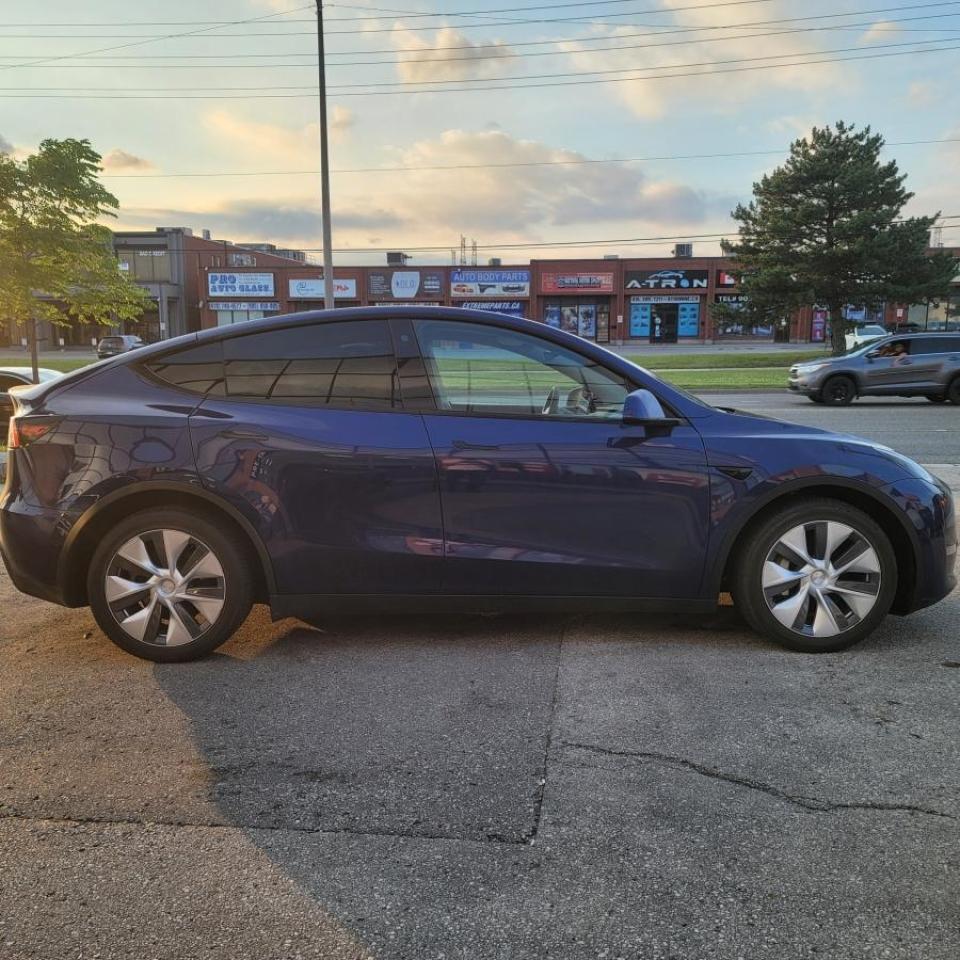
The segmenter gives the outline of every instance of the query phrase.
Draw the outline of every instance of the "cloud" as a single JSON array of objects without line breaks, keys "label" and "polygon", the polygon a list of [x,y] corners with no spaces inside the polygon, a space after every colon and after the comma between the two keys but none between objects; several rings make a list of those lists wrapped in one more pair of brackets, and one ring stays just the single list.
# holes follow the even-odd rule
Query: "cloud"
[{"label": "cloud", "polygon": [[[770,64],[791,63],[791,58],[820,53],[824,41],[814,34],[785,34],[758,38],[755,34],[773,31],[776,27],[737,27],[737,22],[744,23],[795,17],[795,5],[783,0],[765,5],[762,19],[751,6],[738,10],[725,3],[693,8],[687,0],[663,0],[678,29],[692,31],[660,40],[654,31],[638,37],[637,24],[596,31],[588,44],[580,41],[557,44],[568,55],[570,68],[578,72],[622,70],[622,80],[609,86],[636,117],[656,120],[687,104],[708,102],[714,111],[732,114],[744,103],[778,90],[792,94],[792,103],[800,91],[824,90],[839,84],[840,67],[828,64],[780,66],[767,70],[736,70],[765,64],[728,62],[772,58]],[[624,50],[594,49],[621,43]],[[638,79],[630,79],[630,71],[636,71]],[[717,81],[709,79],[720,70]],[[656,74],[669,75],[657,79]]]},{"label": "cloud", "polygon": [[[736,199],[645,172],[639,165],[585,163],[583,154],[535,140],[517,138],[502,130],[450,130],[395,151],[396,161],[408,171],[335,181],[333,227],[337,248],[454,243],[461,232],[490,241],[536,241],[595,236],[606,229],[626,231],[620,235],[671,234],[696,227],[696,232],[711,232],[716,223],[724,224]],[[175,223],[214,230],[218,236],[238,241],[259,240],[312,248],[320,247],[320,222],[315,194],[305,192],[272,200],[246,197],[198,204],[197,209],[123,208],[119,217],[125,227]]]},{"label": "cloud", "polygon": [[263,160],[267,158],[296,166],[316,165],[319,139],[319,125],[315,123],[294,127],[245,119],[224,109],[215,109],[204,114],[201,118],[201,126],[221,143],[226,142]]},{"label": "cloud", "polygon": [[339,105],[334,105],[328,117],[328,126],[332,139],[336,142],[341,142],[347,138],[351,129],[355,124],[355,114],[349,109]]},{"label": "cloud", "polygon": [[864,42],[889,42],[902,33],[902,28],[898,25],[890,21],[884,20],[875,22],[860,38]]},{"label": "cloud", "polygon": [[13,144],[4,138],[2,134],[0,134],[0,154],[11,154],[14,152],[14,148]]},{"label": "cloud", "polygon": [[[399,22],[390,36],[397,50],[411,50],[417,52],[399,54],[403,59],[396,61],[399,78],[405,82],[442,81],[457,81],[498,76],[511,72],[514,52],[504,41],[496,40],[474,42],[459,30],[449,27],[440,28],[431,40],[407,29]],[[492,56],[497,59],[486,59]]]},{"label": "cloud", "polygon": [[921,108],[930,106],[937,102],[942,88],[931,81],[915,81],[909,84],[906,96],[906,100],[910,105]]},{"label": "cloud", "polygon": [[117,148],[110,151],[102,157],[101,164],[104,169],[110,171],[121,171],[125,170],[132,171],[154,169],[154,164],[143,158]]}]

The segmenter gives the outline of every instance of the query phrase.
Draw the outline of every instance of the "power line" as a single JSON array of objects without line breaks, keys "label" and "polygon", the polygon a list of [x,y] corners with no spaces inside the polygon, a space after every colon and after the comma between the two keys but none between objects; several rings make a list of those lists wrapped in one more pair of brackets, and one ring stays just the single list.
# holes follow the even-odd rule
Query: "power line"
[{"label": "power line", "polygon": [[[110,46],[87,51],[76,54],[52,56],[31,61],[27,63],[0,65],[0,70],[10,69],[14,67],[35,66],[67,59],[75,59],[90,55],[108,52],[119,49],[124,49],[149,43],[155,40],[174,39],[210,32],[213,27],[203,27],[195,30],[153,38],[146,40],[139,40],[128,43]],[[234,21],[234,25],[242,25],[262,21],[281,16],[285,13],[314,8],[312,4],[307,4],[288,11],[280,11],[255,17]]]},{"label": "power line", "polygon": [[[701,77],[743,72],[880,59],[910,55],[919,55],[938,52],[949,52],[960,49],[958,45],[919,49],[911,44],[912,49],[883,53],[874,53],[848,57],[827,57],[781,63],[731,67],[715,70],[653,74],[625,77],[606,77],[599,79],[551,81],[542,83],[510,83],[485,87],[464,85],[473,81],[443,81],[463,85],[430,89],[371,90],[338,92],[338,98],[475,92],[497,90],[518,91],[530,89],[606,84],[692,77]],[[314,95],[295,93],[244,94],[240,96],[179,93],[173,96],[166,94],[107,95],[93,94],[17,94],[0,94],[0,99],[70,99],[119,101],[124,100],[169,100],[173,99],[236,100],[303,99]],[[796,56],[812,56],[816,54],[800,54]],[[408,84],[393,84],[393,86],[408,86]]]},{"label": "power line", "polygon": [[[666,24],[655,36],[678,34],[699,33],[708,31],[746,29],[840,18],[884,14],[931,7],[960,6],[960,0],[950,2],[904,5],[840,13],[781,18],[697,27],[677,27]],[[79,55],[92,60],[168,60],[286,58],[293,56],[309,56],[310,52],[294,53],[256,53],[230,54],[168,54],[102,57]],[[606,36],[569,37],[535,41],[510,42],[510,47],[553,46],[564,43],[591,43],[617,39],[630,39],[649,36],[649,25],[643,25],[648,28],[641,32],[618,35],[614,38]],[[424,47],[365,49],[329,54],[333,56],[354,56],[361,54],[424,53]],[[483,46],[494,46],[497,41],[473,43],[426,48],[431,52],[464,50],[474,51]],[[891,24],[958,16],[955,12],[890,19]],[[875,25],[872,21],[849,24],[836,24],[826,27],[801,29],[849,29]],[[421,58],[407,60],[397,60],[389,62],[418,62]],[[312,35],[312,32],[301,32],[296,35]],[[705,42],[708,37],[689,42]],[[23,59],[19,58],[0,57],[0,59]],[[263,38],[262,33],[251,34]],[[468,59],[481,59],[475,56]]]},{"label": "power line", "polygon": [[[795,53],[683,63],[672,65],[677,68],[704,67],[794,58],[800,56],[842,53],[861,50],[861,47],[846,47],[808,53]],[[530,80],[598,76],[661,69],[660,65],[646,68],[630,67],[588,71],[564,71],[556,73],[524,75],[516,79],[525,81]],[[336,90],[432,86],[454,82],[448,79],[433,80],[399,81],[369,81],[336,85],[327,88],[332,91]],[[245,87],[231,86],[203,88],[210,91],[233,92],[300,90],[314,90],[312,86],[297,85],[281,86],[258,86]],[[877,45],[871,49],[880,50],[908,47],[916,48],[922,45],[943,43],[941,39]],[[128,86],[127,91],[152,93],[194,91],[196,87],[185,87],[137,88]],[[0,87],[0,91],[41,90],[53,91],[68,89],[61,86],[47,88],[25,87]],[[461,82],[480,83],[500,83],[511,78],[502,76],[477,78]],[[70,87],[71,92],[114,91],[114,87]]]},{"label": "power line", "polygon": [[[427,18],[488,15],[500,13],[519,12],[527,12],[531,10],[571,8],[594,6],[609,6],[626,3],[634,3],[638,0],[580,0],[580,2],[553,3],[516,7],[510,7],[481,10],[403,13],[410,18]],[[37,23],[33,22],[1,24],[0,27],[59,27],[130,26],[180,26],[203,25],[229,25],[230,21],[203,20],[197,21],[138,21],[120,23],[116,21],[56,22]],[[325,22],[369,20],[370,15],[356,17],[325,17]],[[350,4],[328,3],[327,6],[348,9],[369,9],[390,12],[382,8],[366,8]],[[282,21],[286,23],[314,23],[313,18],[292,18]],[[702,7],[717,6],[724,6],[729,4],[703,4]]]},{"label": "power line", "polygon": [[[571,50],[561,51],[560,56],[574,56],[599,52],[657,48],[732,41],[848,29],[855,27],[872,26],[868,20],[857,24],[838,26],[801,27],[760,33],[741,34],[683,40],[637,44],[622,44],[604,47],[593,47],[583,50]],[[433,63],[449,63],[500,60],[521,61],[532,57],[557,56],[556,50],[513,53],[508,46],[509,52],[471,55],[464,57],[432,57],[363,61],[348,61],[327,66],[338,68],[363,65],[383,65]],[[312,63],[284,64],[254,64],[251,66],[262,68],[281,66],[308,68],[316,66],[315,59]],[[958,31],[952,31],[953,36],[941,36],[935,39],[909,41],[916,44],[943,42],[956,38]],[[214,90],[245,89],[295,89],[259,86],[255,88],[207,87],[203,88]],[[8,89],[63,90],[63,86],[42,88],[32,87],[26,88],[0,88]],[[70,86],[72,90],[112,90],[116,87],[102,88],[81,88]],[[882,49],[886,47],[907,45],[907,41],[902,44],[877,45],[871,49]],[[143,91],[151,89],[187,89],[183,88],[125,88]],[[790,54],[789,56],[811,55],[815,53],[837,51],[811,51],[811,54]],[[277,57],[283,54],[263,54],[254,56]],[[191,68],[195,65],[177,64],[173,66]],[[352,85],[365,87],[376,85],[363,83]],[[422,81],[423,82],[454,82],[449,80]],[[488,82],[492,79],[507,79],[503,78],[484,78],[482,82]],[[116,69],[118,65],[110,64],[107,69]],[[850,47],[843,50],[863,49],[860,47]],[[246,65],[227,65],[238,66],[248,69]],[[891,24],[901,21],[891,20]]]},{"label": "power line", "polygon": [[[572,160],[533,161],[486,164],[454,164],[442,165],[344,168],[332,169],[330,173],[343,174],[372,174],[426,172],[478,169],[503,169],[637,163],[642,162],[740,158],[755,156],[785,155],[785,149],[717,153],[668,155],[622,158],[583,158]],[[100,179],[142,179],[197,178],[232,176],[241,177],[268,176],[317,176],[317,170],[262,171],[242,172],[232,171],[154,174],[102,174]],[[940,144],[960,142],[960,138],[898,141],[887,141],[884,147]]]}]

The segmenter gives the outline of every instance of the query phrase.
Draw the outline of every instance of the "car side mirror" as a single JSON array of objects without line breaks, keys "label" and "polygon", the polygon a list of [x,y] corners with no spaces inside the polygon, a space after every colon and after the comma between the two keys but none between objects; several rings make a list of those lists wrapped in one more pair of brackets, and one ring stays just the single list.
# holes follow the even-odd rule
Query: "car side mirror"
[{"label": "car side mirror", "polygon": [[679,424],[679,420],[667,416],[659,401],[651,391],[641,388],[630,393],[626,396],[623,404],[622,421],[625,425],[659,426],[670,428]]}]

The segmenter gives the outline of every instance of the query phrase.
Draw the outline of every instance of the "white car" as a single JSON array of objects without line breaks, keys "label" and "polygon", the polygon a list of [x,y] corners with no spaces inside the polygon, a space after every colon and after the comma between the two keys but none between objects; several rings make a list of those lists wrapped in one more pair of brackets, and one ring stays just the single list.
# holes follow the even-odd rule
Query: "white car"
[{"label": "white car", "polygon": [[856,327],[853,331],[849,332],[845,335],[845,343],[847,351],[857,349],[869,342],[887,336],[888,332],[885,327],[879,324],[864,324]]}]

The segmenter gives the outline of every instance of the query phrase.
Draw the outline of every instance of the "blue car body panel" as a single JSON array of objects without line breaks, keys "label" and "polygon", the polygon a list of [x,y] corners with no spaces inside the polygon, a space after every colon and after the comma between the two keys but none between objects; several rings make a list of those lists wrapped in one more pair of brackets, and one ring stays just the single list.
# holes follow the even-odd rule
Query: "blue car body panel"
[{"label": "blue car body panel", "polygon": [[[7,481],[0,498],[0,550],[18,588],[68,606],[85,603],[80,543],[97,518],[134,495],[190,496],[232,518],[250,539],[261,562],[265,588],[276,612],[296,612],[299,600],[337,596],[387,596],[658,600],[674,606],[715,603],[735,540],[762,508],[789,494],[845,491],[874,503],[907,539],[915,584],[895,609],[902,613],[934,602],[954,588],[955,511],[948,491],[913,461],[863,440],[710,407],[605,349],[539,323],[457,309],[400,307],[329,311],[262,320],[153,345],[17,394],[23,417],[50,426],[45,434],[11,453]],[[200,396],[150,376],[148,362],[178,349],[284,326],[376,317],[408,322],[425,316],[472,321],[531,333],[597,361],[635,385],[652,390],[677,423],[669,429],[611,421],[461,414],[437,410],[422,385],[410,345],[398,345],[406,408],[381,412]]]}]

